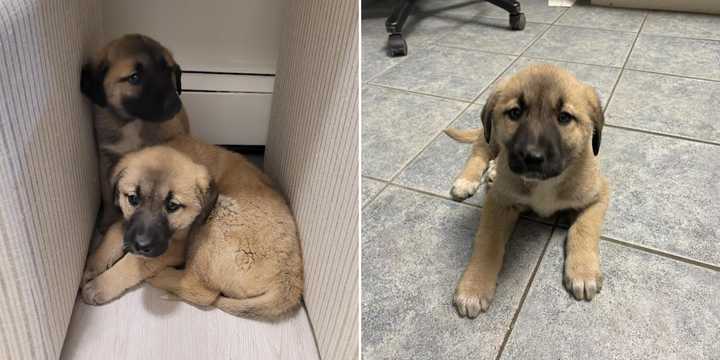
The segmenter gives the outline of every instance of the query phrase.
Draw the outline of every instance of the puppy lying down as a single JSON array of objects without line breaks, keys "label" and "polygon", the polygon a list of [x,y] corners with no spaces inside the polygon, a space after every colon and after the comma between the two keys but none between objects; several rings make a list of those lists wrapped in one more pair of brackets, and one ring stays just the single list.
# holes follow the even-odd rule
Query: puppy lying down
[{"label": "puppy lying down", "polygon": [[[168,291],[191,303],[198,305],[213,305],[233,315],[271,320],[283,317],[298,307],[303,290],[303,265],[295,222],[282,196],[273,189],[268,178],[241,155],[183,136],[163,145],[146,148],[123,157],[113,171],[112,180],[116,205],[122,210],[124,220],[111,226],[98,250],[88,258],[81,295],[87,304],[103,304],[121,295],[127,290],[146,279],[154,286]],[[173,268],[184,264],[184,270]]]}]

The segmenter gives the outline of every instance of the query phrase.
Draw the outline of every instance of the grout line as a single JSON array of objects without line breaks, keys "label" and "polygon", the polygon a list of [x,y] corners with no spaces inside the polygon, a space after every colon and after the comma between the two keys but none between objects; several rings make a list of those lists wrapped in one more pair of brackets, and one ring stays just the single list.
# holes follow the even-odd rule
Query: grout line
[{"label": "grout line", "polygon": [[607,123],[605,125],[606,127],[615,128],[635,132],[658,136],[663,137],[676,139],[703,144],[716,146],[720,146],[720,142],[716,142],[708,140],[699,139],[673,134],[659,132],[651,130],[635,128]]},{"label": "grout line", "polygon": [[474,104],[468,102],[464,109],[448,123],[446,123],[438,133],[434,136],[413,156],[400,167],[390,178],[388,182],[393,183],[396,178],[416,159],[442,134],[443,134],[443,130],[462,117]]},{"label": "grout line", "polygon": [[574,64],[590,66],[606,68],[611,69],[622,69],[622,68],[618,66],[593,64],[576,61],[570,60],[560,60],[548,58],[545,58],[541,56],[527,55],[523,55],[524,58],[529,59],[536,60],[553,61]]},{"label": "grout line", "polygon": [[621,80],[626,66],[635,48],[636,43],[647,19],[648,14],[646,13],[641,24],[640,28],[636,34],[636,35],[621,68],[620,72],[614,84],[603,110],[603,114],[606,115],[606,112],[612,100],[614,94],[618,85]]},{"label": "grout line", "polygon": [[501,73],[474,98],[473,103],[477,102],[483,94],[486,91],[492,87],[511,67],[515,65],[520,58],[524,56],[526,52],[550,30],[559,20],[568,12],[569,8],[566,8],[547,28],[536,36],[522,51],[519,55],[515,55],[516,57]]},{"label": "grout line", "polygon": [[537,261],[520,299],[520,301],[508,328],[495,358],[495,360],[499,360],[500,359],[515,325],[536,276],[537,272],[555,233],[556,227],[554,226],[550,232],[542,251]]},{"label": "grout line", "polygon": [[363,210],[369,205],[387,188],[390,183],[385,180],[380,179],[363,175],[360,176],[372,180],[382,182],[383,184],[378,192],[369,199],[366,203],[361,206],[361,211]]},{"label": "grout line", "polygon": [[[673,260],[711,270],[720,272],[720,266],[712,264],[675,254],[669,252],[643,245],[624,240],[617,239],[606,235],[601,235],[599,239],[606,241],[625,247],[631,248],[643,252],[648,253]],[[568,224],[563,224],[557,223],[556,228],[567,230],[569,230]]]},{"label": "grout line", "polygon": [[[367,79],[364,80],[364,83],[369,84],[371,84],[371,82],[387,72],[391,69],[404,62],[409,58],[409,54],[407,54],[401,58],[396,62],[392,64],[386,68],[372,76],[371,76]],[[388,55],[386,50],[386,54],[387,58],[394,59],[398,57],[391,57]],[[387,48],[382,48],[385,49]]]},{"label": "grout line", "polygon": [[669,73],[647,70],[626,67],[625,70],[654,74],[680,78],[711,82],[720,83],[720,80],[716,79],[703,78],[694,76],[684,75]]},{"label": "grout line", "polygon": [[[640,33],[640,29],[631,31],[627,30],[617,30],[602,28],[587,26],[578,25],[556,24],[559,27],[573,28],[580,29],[585,29],[601,31],[612,32],[617,33],[638,34]],[[647,17],[647,14],[645,14],[645,17]]]},{"label": "grout line", "polygon": [[383,84],[375,83],[370,81],[365,84],[369,85],[404,92],[417,95],[429,96],[441,99],[460,102],[467,104],[472,104],[472,100],[466,100],[439,95],[409,90],[395,87]]},{"label": "grout line", "polygon": [[601,240],[606,241],[625,247],[631,248],[643,252],[655,255],[680,262],[686,264],[692,265],[713,271],[720,272],[720,266],[715,265],[692,259],[660,250],[613,238],[606,236],[601,236]]},{"label": "grout line", "polygon": [[469,51],[474,52],[479,52],[494,55],[509,56],[518,57],[518,54],[514,54],[501,52],[482,49],[465,47],[454,45],[440,44],[434,43],[433,46],[438,47],[453,49]]},{"label": "grout line", "polygon": [[660,37],[669,38],[682,39],[686,39],[704,41],[716,42],[720,42],[720,39],[705,38],[697,37],[686,36],[674,35],[663,34],[653,33],[643,33],[643,35],[649,36]]}]

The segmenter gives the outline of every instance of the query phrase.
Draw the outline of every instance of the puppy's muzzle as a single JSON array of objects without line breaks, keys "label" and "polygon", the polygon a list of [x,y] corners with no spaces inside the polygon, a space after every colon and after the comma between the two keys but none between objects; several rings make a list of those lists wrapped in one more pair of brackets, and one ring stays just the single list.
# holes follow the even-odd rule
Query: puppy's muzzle
[{"label": "puppy's muzzle", "polygon": [[123,244],[125,249],[134,254],[149,257],[156,257],[165,253],[169,246],[169,240],[171,233],[166,216],[153,215],[143,211],[137,211],[126,224]]},{"label": "puppy's muzzle", "polygon": [[560,174],[561,170],[557,160],[550,151],[537,146],[516,147],[510,154],[509,159],[509,166],[512,171],[517,174],[530,179],[543,180],[554,177]]}]

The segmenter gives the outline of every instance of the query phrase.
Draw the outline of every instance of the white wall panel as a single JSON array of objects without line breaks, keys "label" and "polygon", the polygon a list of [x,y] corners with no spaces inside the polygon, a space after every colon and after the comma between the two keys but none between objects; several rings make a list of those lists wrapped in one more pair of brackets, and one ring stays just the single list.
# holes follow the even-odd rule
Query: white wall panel
[{"label": "white wall panel", "polygon": [[358,216],[359,156],[358,35],[358,0],[297,0],[289,3],[285,22],[287,27],[281,46],[265,161],[266,169],[276,180],[288,198],[297,220],[304,253],[306,281],[305,302],[316,336],[321,357],[326,360],[358,358],[359,317],[358,312],[359,279]]}]

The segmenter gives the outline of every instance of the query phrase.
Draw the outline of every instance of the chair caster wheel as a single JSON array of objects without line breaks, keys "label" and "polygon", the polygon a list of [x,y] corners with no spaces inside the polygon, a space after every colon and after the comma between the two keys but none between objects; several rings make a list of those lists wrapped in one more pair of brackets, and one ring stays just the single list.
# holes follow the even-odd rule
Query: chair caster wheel
[{"label": "chair caster wheel", "polygon": [[510,15],[509,18],[510,28],[513,30],[522,30],[525,28],[526,20],[524,13],[520,13],[516,15]]},{"label": "chair caster wheel", "polygon": [[388,40],[388,52],[391,57],[403,56],[407,55],[407,42],[403,39],[401,34],[390,34]]}]

